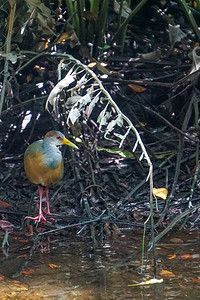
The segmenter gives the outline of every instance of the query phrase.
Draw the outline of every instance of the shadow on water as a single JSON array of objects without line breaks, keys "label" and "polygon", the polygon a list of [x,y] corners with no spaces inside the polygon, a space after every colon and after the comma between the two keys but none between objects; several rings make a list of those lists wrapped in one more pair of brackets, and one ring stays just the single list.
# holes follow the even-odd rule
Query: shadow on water
[{"label": "shadow on water", "polygon": [[[22,275],[13,279],[12,276],[20,266],[32,246],[32,241],[24,237],[9,236],[10,241],[9,256],[6,258],[2,251],[0,257],[1,271],[0,278],[0,291],[1,299],[62,299],[73,300],[77,299],[84,300],[103,299],[101,300],[146,299],[200,299],[200,247],[199,243],[200,233],[196,231],[179,234],[175,232],[162,240],[162,244],[157,246],[158,274],[157,278],[164,278],[163,283],[152,285],[131,287],[127,285],[143,280],[140,273],[141,265],[141,248],[142,232],[136,231],[122,231],[123,234],[110,237],[97,249],[92,249],[92,245],[89,239],[82,239],[72,236],[65,238],[56,236],[49,238],[41,244],[40,244]],[[144,280],[148,280],[153,278],[153,266],[150,258],[149,264],[147,266],[147,272]],[[163,274],[163,270],[168,272]]]}]

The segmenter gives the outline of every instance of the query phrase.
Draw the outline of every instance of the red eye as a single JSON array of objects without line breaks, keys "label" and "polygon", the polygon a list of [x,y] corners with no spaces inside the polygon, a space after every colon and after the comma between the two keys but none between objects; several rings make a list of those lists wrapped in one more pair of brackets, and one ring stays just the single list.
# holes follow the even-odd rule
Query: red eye
[{"label": "red eye", "polygon": [[55,137],[59,140],[62,138],[59,136]]}]

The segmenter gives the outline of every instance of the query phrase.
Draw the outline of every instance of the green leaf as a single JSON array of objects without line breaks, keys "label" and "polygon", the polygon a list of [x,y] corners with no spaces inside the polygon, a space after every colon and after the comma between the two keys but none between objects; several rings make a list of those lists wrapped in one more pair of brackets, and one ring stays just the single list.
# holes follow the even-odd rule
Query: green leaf
[{"label": "green leaf", "polygon": [[117,154],[124,158],[131,158],[135,157],[133,155],[133,153],[129,152],[129,151],[117,148],[113,149],[100,147],[101,146],[97,146],[97,150],[100,151],[105,151],[111,154]]}]

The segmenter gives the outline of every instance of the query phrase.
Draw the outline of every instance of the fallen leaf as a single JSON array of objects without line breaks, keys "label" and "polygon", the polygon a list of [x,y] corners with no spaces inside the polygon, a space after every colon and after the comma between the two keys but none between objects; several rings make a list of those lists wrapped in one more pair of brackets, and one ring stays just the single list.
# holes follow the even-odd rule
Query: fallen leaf
[{"label": "fallen leaf", "polygon": [[176,255],[174,254],[172,255],[168,255],[168,259],[172,259],[176,258]]},{"label": "fallen leaf", "polygon": [[183,244],[184,243],[182,239],[178,238],[174,238],[170,239],[170,242],[176,244]]},{"label": "fallen leaf", "polygon": [[163,281],[163,279],[159,279],[153,278],[155,279],[150,279],[150,280],[139,283],[128,285],[129,286],[139,286],[146,285],[150,285],[158,283],[162,283]]},{"label": "fallen leaf", "polygon": [[128,85],[131,89],[137,93],[141,93],[145,91],[146,91],[146,87],[145,89],[143,86],[131,84],[128,84]]},{"label": "fallen leaf", "polygon": [[168,190],[165,188],[153,188],[153,195],[158,197],[164,200],[166,200],[168,194]]},{"label": "fallen leaf", "polygon": [[160,275],[166,277],[166,278],[170,278],[175,277],[175,274],[173,272],[166,270],[161,270],[160,273]]},{"label": "fallen leaf", "polygon": [[185,254],[180,256],[182,257],[180,258],[185,259],[189,259],[193,257],[189,254]]},{"label": "fallen leaf", "polygon": [[88,64],[88,68],[94,68],[95,67],[97,63],[96,62],[92,62]]},{"label": "fallen leaf", "polygon": [[0,220],[0,225],[1,229],[9,229],[13,228],[13,224],[8,221],[4,220]]},{"label": "fallen leaf", "polygon": [[0,206],[5,208],[6,207],[11,207],[11,204],[8,203],[1,200],[0,201]]},{"label": "fallen leaf", "polygon": [[200,284],[200,279],[196,278],[192,278],[192,281],[196,283]]},{"label": "fallen leaf", "polygon": [[13,284],[13,285],[18,287],[20,291],[26,291],[29,289],[24,286],[20,284],[14,283]]},{"label": "fallen leaf", "polygon": [[17,256],[17,258],[26,258],[27,256],[27,254],[24,254]]},{"label": "fallen leaf", "polygon": [[71,38],[71,35],[67,34],[69,33],[64,32],[59,39],[58,38],[57,44],[59,44],[68,40]]},{"label": "fallen leaf", "polygon": [[30,240],[20,239],[19,238],[19,242],[24,243],[28,243],[29,241]]},{"label": "fallen leaf", "polygon": [[60,265],[50,264],[49,263],[49,267],[53,269],[56,268],[60,268],[61,266]]},{"label": "fallen leaf", "polygon": [[4,276],[0,276],[0,280],[1,282],[4,278]]},{"label": "fallen leaf", "polygon": [[86,21],[90,23],[94,23],[94,24],[98,22],[99,20],[99,16],[96,14],[92,12],[87,11],[83,11],[83,16],[85,20],[88,20]]},{"label": "fallen leaf", "polygon": [[29,270],[24,270],[23,269],[22,274],[28,275],[34,273],[34,270],[33,269],[27,269]]}]

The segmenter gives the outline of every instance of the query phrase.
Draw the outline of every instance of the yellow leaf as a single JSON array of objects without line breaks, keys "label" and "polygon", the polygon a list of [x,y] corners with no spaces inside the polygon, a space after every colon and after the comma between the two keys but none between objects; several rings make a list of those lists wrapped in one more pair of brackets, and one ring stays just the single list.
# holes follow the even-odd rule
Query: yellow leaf
[{"label": "yellow leaf", "polygon": [[149,285],[158,283],[162,283],[163,281],[163,279],[159,279],[153,278],[155,279],[150,279],[150,280],[139,283],[128,285],[129,286],[136,286]]},{"label": "yellow leaf", "polygon": [[156,196],[164,200],[166,200],[168,194],[168,190],[165,188],[153,188],[153,192],[154,196]]},{"label": "yellow leaf", "polygon": [[58,38],[57,44],[59,44],[66,41],[70,39],[72,37],[66,32],[64,32],[59,39]]},{"label": "yellow leaf", "polygon": [[60,268],[61,266],[60,265],[50,264],[49,263],[49,267],[53,269],[56,268]]}]

